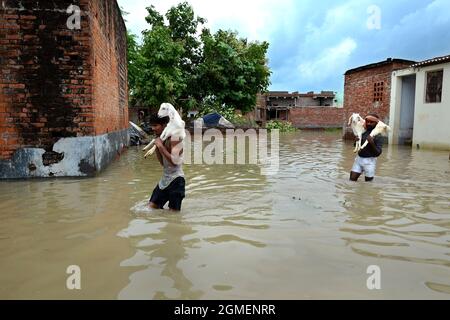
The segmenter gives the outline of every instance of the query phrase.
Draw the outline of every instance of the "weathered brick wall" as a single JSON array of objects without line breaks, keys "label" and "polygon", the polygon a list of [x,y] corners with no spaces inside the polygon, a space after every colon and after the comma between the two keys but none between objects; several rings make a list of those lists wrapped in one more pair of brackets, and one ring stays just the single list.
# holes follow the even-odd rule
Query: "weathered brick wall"
[{"label": "weathered brick wall", "polygon": [[[120,130],[128,127],[126,48],[126,30],[116,2],[109,0],[60,0],[56,1],[4,0],[0,4],[0,159],[10,159],[15,151],[25,147],[42,148],[51,153],[54,144],[61,138],[91,136]],[[70,30],[67,26],[67,8],[72,4],[81,7],[81,29]]]},{"label": "weathered brick wall", "polygon": [[126,28],[116,1],[106,0],[97,0],[91,2],[90,10],[92,15],[91,26],[93,46],[93,85],[94,115],[95,121],[94,126],[96,135],[104,134],[124,129],[128,127],[128,104],[127,71],[127,49]]},{"label": "weathered brick wall", "polygon": [[343,108],[325,107],[301,107],[299,108],[294,108],[290,109],[289,116],[289,120],[295,127],[300,128],[338,128],[342,127],[343,117]]},{"label": "weathered brick wall", "polygon": [[[369,113],[375,113],[379,115],[382,121],[389,122],[391,85],[391,76],[393,71],[410,65],[406,63],[395,62],[390,64],[351,73],[345,76],[344,95],[344,119],[345,137],[349,139],[352,135],[351,130],[346,124],[352,113],[358,113],[362,116],[365,116]],[[374,101],[374,85],[383,81],[383,90],[380,97],[383,101]]]},{"label": "weathered brick wall", "polygon": [[0,27],[0,70],[1,104],[0,111],[1,159],[10,158],[14,151],[21,147],[38,147],[50,151],[54,143],[61,137],[73,137],[92,134],[93,130],[82,125],[84,111],[92,108],[89,79],[89,54],[90,50],[88,20],[83,18],[81,30],[69,30],[66,25],[68,16],[65,12],[71,3],[85,9],[87,1],[80,0],[40,1],[38,8],[36,1],[25,0],[19,1],[10,0],[1,2]]}]

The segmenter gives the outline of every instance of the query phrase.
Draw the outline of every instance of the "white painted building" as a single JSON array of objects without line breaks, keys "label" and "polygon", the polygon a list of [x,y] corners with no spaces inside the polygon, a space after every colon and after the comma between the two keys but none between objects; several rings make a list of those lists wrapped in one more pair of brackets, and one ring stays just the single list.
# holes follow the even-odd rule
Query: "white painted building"
[{"label": "white painted building", "polygon": [[392,129],[389,138],[391,144],[411,144],[422,148],[450,150],[450,55],[417,63],[408,68],[392,72],[392,79],[390,113],[390,125]]}]

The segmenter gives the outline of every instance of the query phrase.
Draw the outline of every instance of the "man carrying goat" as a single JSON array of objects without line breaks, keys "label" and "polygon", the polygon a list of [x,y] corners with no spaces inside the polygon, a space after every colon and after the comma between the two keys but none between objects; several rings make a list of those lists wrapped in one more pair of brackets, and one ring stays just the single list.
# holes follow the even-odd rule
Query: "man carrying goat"
[{"label": "man carrying goat", "polygon": [[377,159],[382,153],[382,136],[378,135],[373,138],[370,134],[375,128],[380,121],[378,115],[374,114],[369,114],[365,119],[365,125],[366,131],[362,135],[360,142],[362,146],[367,140],[368,144],[367,147],[359,151],[354,163],[352,170],[350,174],[350,180],[356,182],[364,171],[365,175],[365,181],[368,182],[373,181],[375,174]]},{"label": "man carrying goat", "polygon": [[156,155],[163,168],[163,175],[157,186],[155,188],[149,202],[149,206],[154,209],[163,209],[166,203],[169,202],[169,209],[172,211],[180,211],[181,209],[182,202],[185,196],[185,180],[182,168],[183,141],[179,138],[172,136],[168,137],[164,142],[161,138],[162,133],[167,126],[170,120],[170,116],[164,117],[160,117],[156,114],[151,117],[150,122],[152,129],[156,136],[154,143],[156,147]]}]

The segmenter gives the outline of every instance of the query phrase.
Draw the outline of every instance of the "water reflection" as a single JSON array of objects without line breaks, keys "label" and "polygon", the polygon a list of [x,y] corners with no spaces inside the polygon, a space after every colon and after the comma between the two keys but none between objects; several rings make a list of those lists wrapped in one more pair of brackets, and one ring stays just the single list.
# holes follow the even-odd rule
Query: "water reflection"
[{"label": "water reflection", "polygon": [[121,262],[121,267],[144,267],[130,276],[130,283],[119,294],[119,299],[200,299],[203,291],[193,289],[194,285],[185,275],[183,271],[178,265],[182,260],[187,259],[187,250],[194,247],[198,240],[186,240],[185,238],[196,233],[190,225],[184,223],[181,215],[173,214],[168,217],[156,217],[162,213],[153,213],[153,217],[143,217],[131,221],[129,226],[118,234],[121,237],[129,238],[137,249],[135,256]]}]

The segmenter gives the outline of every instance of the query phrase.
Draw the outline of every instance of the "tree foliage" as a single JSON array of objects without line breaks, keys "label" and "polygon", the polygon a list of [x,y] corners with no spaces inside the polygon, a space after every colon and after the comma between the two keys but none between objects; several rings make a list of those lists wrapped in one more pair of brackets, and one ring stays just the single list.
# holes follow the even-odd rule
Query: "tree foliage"
[{"label": "tree foliage", "polygon": [[244,112],[251,110],[256,102],[256,94],[267,89],[270,75],[266,57],[269,46],[267,42],[250,42],[239,38],[236,32],[220,30],[213,34],[203,26],[207,20],[196,16],[191,6],[186,1],[173,7],[163,16],[152,6],[146,8],[148,13],[146,20],[150,29],[143,31],[143,42],[140,46],[133,35],[128,36],[129,75],[130,95],[134,104],[156,108],[163,102],[169,102],[186,110],[197,108],[201,111],[205,109],[228,110],[240,109]]}]

